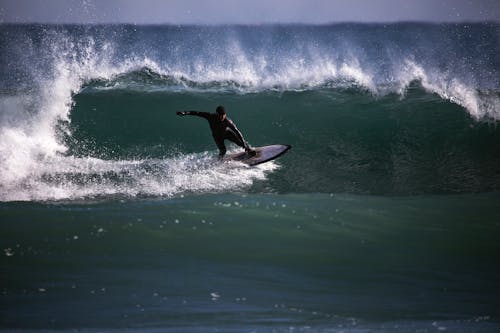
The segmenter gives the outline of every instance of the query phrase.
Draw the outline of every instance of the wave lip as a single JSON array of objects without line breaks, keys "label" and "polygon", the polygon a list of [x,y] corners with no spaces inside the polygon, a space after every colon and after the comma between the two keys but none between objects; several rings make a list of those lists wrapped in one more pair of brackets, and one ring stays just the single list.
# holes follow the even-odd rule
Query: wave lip
[{"label": "wave lip", "polygon": [[431,72],[425,70],[424,68],[413,61],[407,59],[400,73],[398,82],[399,84],[398,93],[404,95],[411,83],[416,81],[428,92],[437,94],[443,99],[463,107],[471,116],[477,120],[488,118],[496,120],[500,120],[500,94],[492,94],[488,91],[481,91],[467,85],[455,78],[451,78],[437,71]]},{"label": "wave lip", "polygon": [[486,119],[500,120],[500,94],[491,90],[480,90],[467,85],[458,79],[449,77],[439,72],[427,70],[422,66],[411,60],[407,59],[400,68],[396,77],[391,81],[378,81],[371,73],[364,71],[357,61],[350,65],[345,63],[338,66],[329,62],[309,68],[295,65],[289,68],[282,69],[281,73],[267,73],[261,76],[254,76],[249,80],[247,76],[239,77],[234,73],[230,73],[226,76],[220,75],[216,78],[211,75],[194,75],[189,73],[162,71],[157,64],[153,67],[144,66],[145,62],[151,64],[150,60],[144,60],[136,64],[131,64],[124,71],[106,78],[98,77],[82,84],[82,90],[85,92],[115,90],[123,90],[147,92],[239,93],[257,93],[269,91],[307,91],[329,89],[353,89],[371,94],[376,98],[394,93],[404,98],[409,87],[416,82],[427,92],[439,95],[442,99],[461,106],[476,120]]},{"label": "wave lip", "polygon": [[[226,70],[222,71],[218,68],[214,68],[199,66],[199,73],[194,73],[174,71],[169,69],[163,70],[156,64],[151,68],[151,60],[145,59],[134,64],[130,63],[127,67],[120,68],[121,72],[105,77],[99,76],[81,84],[83,91],[90,90],[111,90],[156,91],[170,91],[223,92],[253,93],[268,91],[301,91],[327,87],[331,88],[340,87],[346,88],[354,86],[362,88],[377,94],[377,87],[370,75],[364,72],[357,63],[351,64],[344,63],[338,66],[330,62],[305,66],[294,65],[282,69],[278,72],[262,73],[257,75],[254,71]],[[254,73],[249,76],[246,72]]]}]

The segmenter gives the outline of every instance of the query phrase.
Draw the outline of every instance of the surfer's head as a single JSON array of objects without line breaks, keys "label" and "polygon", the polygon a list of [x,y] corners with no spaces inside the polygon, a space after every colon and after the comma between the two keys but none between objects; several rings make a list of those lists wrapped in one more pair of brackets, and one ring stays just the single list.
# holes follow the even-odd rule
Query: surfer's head
[{"label": "surfer's head", "polygon": [[221,121],[225,119],[226,115],[226,114],[225,110],[223,106],[218,106],[216,109],[216,113],[218,114],[219,118]]}]

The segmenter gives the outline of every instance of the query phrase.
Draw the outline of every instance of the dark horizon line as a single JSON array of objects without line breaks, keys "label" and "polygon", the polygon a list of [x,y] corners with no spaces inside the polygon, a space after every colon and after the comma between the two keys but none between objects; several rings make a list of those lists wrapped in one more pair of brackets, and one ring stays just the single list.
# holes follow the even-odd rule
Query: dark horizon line
[{"label": "dark horizon line", "polygon": [[492,20],[476,21],[472,20],[454,21],[436,21],[414,20],[403,20],[399,21],[364,22],[354,21],[343,21],[319,23],[289,22],[283,22],[245,23],[216,23],[212,24],[206,23],[141,23],[119,22],[80,23],[68,22],[61,22],[57,23],[53,22],[0,22],[0,25],[32,25],[55,26],[159,26],[182,27],[224,27],[231,26],[235,27],[242,26],[240,27],[279,26],[324,26],[347,25],[391,25],[414,24],[437,25],[443,25],[482,24],[487,25],[491,24],[498,25],[500,24],[500,20]]}]

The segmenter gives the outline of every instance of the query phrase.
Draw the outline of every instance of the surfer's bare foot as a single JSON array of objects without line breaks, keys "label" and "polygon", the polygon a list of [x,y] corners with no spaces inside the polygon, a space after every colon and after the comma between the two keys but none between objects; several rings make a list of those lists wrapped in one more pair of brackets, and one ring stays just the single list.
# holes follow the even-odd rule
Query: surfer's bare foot
[{"label": "surfer's bare foot", "polygon": [[256,151],[252,149],[250,149],[245,152],[250,156],[256,156]]}]

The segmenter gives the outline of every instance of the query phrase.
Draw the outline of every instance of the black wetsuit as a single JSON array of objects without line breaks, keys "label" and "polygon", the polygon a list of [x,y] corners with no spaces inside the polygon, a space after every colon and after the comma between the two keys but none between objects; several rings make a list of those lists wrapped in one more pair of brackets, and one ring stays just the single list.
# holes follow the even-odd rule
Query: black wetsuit
[{"label": "black wetsuit", "polygon": [[220,156],[225,155],[226,151],[224,140],[229,140],[248,151],[251,150],[249,146],[245,141],[241,133],[237,128],[233,122],[226,116],[224,120],[220,121],[220,116],[216,113],[201,112],[195,111],[184,111],[181,115],[187,115],[198,116],[206,119],[209,123],[212,133],[214,139],[220,152]]}]

